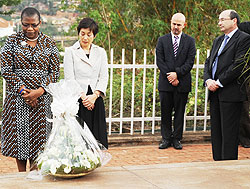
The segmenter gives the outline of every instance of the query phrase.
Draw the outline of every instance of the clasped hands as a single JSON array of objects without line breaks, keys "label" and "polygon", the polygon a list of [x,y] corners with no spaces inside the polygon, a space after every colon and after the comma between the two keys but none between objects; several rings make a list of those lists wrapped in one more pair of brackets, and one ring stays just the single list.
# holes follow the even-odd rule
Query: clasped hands
[{"label": "clasped hands", "polygon": [[170,83],[174,86],[177,86],[179,83],[179,79],[178,81],[176,72],[168,72],[167,74],[167,78],[169,82]]},{"label": "clasped hands", "polygon": [[38,98],[44,93],[44,89],[42,87],[38,87],[40,88],[34,90],[32,89],[28,89],[23,87],[22,96],[25,101],[25,103],[32,107],[32,108],[36,108],[38,104]]},{"label": "clasped hands", "polygon": [[207,87],[210,91],[215,92],[219,87],[219,86],[216,82],[215,80],[210,79],[209,78],[206,82]]},{"label": "clasped hands", "polygon": [[89,110],[93,110],[95,105],[94,106],[96,99],[99,97],[94,93],[90,95],[88,95],[82,94],[81,98],[82,100],[83,106],[87,108]]}]

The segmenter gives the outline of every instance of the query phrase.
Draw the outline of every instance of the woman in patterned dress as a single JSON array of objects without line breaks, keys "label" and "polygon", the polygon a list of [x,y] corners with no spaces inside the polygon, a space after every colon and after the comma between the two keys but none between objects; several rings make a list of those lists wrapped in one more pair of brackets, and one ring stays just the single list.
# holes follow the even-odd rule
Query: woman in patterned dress
[{"label": "woman in patterned dress", "polygon": [[56,82],[59,77],[59,53],[54,41],[44,34],[38,31],[41,23],[40,14],[35,8],[28,7],[22,11],[21,17],[22,27],[22,31],[12,35],[8,38],[4,46],[1,51],[0,57],[1,67],[1,73],[7,84],[6,89],[6,96],[3,109],[1,133],[1,151],[4,156],[16,158],[17,166],[19,171],[26,171],[27,160],[29,160],[31,166],[37,155],[46,140],[51,129],[51,124],[46,120],[52,116],[50,108],[51,96],[45,91],[48,84]]}]

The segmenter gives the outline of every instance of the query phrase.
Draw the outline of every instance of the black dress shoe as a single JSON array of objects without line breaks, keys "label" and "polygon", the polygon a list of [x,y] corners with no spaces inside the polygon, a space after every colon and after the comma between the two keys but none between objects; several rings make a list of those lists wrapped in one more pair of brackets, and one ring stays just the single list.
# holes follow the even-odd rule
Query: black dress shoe
[{"label": "black dress shoe", "polygon": [[173,147],[176,149],[181,150],[183,148],[181,142],[179,140],[175,139],[173,141]]},{"label": "black dress shoe", "polygon": [[160,149],[165,149],[171,146],[171,142],[167,140],[164,140],[160,143],[159,148]]}]

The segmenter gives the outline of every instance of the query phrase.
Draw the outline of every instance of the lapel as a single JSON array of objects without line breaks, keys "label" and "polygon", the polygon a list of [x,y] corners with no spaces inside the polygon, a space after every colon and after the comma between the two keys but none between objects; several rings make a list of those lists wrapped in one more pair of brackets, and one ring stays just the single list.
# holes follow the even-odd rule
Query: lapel
[{"label": "lapel", "polygon": [[[80,45],[80,42],[78,41],[73,45],[73,49],[74,51],[76,56],[77,56],[83,61],[87,63],[92,66],[93,66],[90,60],[91,59],[87,57]],[[91,51],[92,53],[92,49],[91,47]],[[91,52],[90,54],[92,54]]]},{"label": "lapel", "polygon": [[237,39],[240,33],[239,34],[239,30],[237,30],[227,43],[223,50],[222,51],[220,55],[224,53]]},{"label": "lapel", "polygon": [[215,47],[215,51],[213,51],[212,57],[213,55],[212,59],[214,60],[214,59],[217,55],[220,47],[224,39],[224,37],[226,35],[220,36]]},{"label": "lapel", "polygon": [[179,45],[177,52],[176,58],[177,58],[181,51],[184,45],[184,43],[186,36],[184,33],[182,33]]},{"label": "lapel", "polygon": [[[170,32],[166,37],[166,44],[168,45],[169,47],[170,53],[173,58],[175,58],[174,55],[173,46],[172,35]],[[170,45],[167,44],[172,44]]]},{"label": "lapel", "polygon": [[92,66],[97,63],[96,59],[100,56],[100,53],[98,49],[99,49],[98,46],[92,43],[90,51],[89,61]]},{"label": "lapel", "polygon": [[212,70],[212,66],[216,57],[222,42],[224,38],[224,35],[221,36],[217,38],[219,39],[217,40],[215,45],[214,46],[214,50],[211,51],[210,65],[209,66],[210,70]]}]

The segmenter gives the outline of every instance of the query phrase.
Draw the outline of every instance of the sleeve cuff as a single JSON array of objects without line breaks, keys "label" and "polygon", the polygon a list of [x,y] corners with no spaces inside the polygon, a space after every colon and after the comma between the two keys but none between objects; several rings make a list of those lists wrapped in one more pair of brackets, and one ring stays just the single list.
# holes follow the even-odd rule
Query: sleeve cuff
[{"label": "sleeve cuff", "polygon": [[216,84],[220,86],[220,87],[224,87],[223,86],[220,82],[218,78],[216,81]]}]

